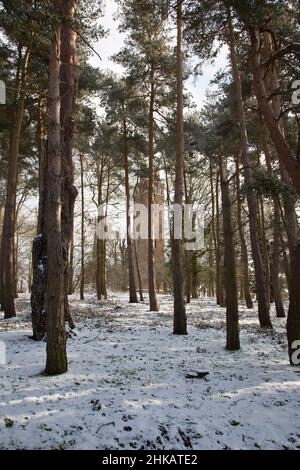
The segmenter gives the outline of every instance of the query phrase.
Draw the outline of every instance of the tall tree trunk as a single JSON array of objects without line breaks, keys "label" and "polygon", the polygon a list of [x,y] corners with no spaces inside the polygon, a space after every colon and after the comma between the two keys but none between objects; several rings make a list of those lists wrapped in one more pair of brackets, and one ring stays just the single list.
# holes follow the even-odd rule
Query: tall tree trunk
[{"label": "tall tree trunk", "polygon": [[59,26],[54,33],[54,37],[51,44],[50,57],[49,84],[49,101],[48,150],[47,195],[47,244],[48,266],[47,295],[47,343],[46,374],[51,375],[61,374],[67,371],[66,335],[65,331],[64,314],[64,267],[62,243],[61,198],[62,194],[61,176],[62,172],[60,140],[60,36],[61,30]]},{"label": "tall tree trunk", "polygon": [[153,193],[154,173],[154,98],[155,94],[154,87],[154,63],[151,64],[150,83],[150,95],[149,118],[149,146],[148,150],[149,162],[149,171],[148,194],[148,283],[149,297],[150,311],[159,311],[159,306],[157,300],[155,289],[154,266],[154,252],[152,218]]},{"label": "tall tree trunk", "polygon": [[285,313],[283,304],[282,299],[280,285],[279,281],[280,263],[280,242],[281,224],[280,209],[278,200],[277,196],[273,198],[274,207],[273,230],[273,242],[272,265],[272,283],[273,293],[275,304],[277,317],[285,317]]},{"label": "tall tree trunk", "polygon": [[[183,28],[183,0],[177,1],[177,47],[176,51],[177,65],[177,115],[176,138],[176,163],[175,186],[175,204],[182,207],[183,203],[183,194],[184,190],[183,186],[184,154],[184,141],[183,118],[183,63],[182,50]],[[184,298],[183,295],[183,279],[181,261],[181,239],[176,239],[173,235],[172,246],[173,270],[174,302],[174,315],[173,334],[187,334],[187,325]]]},{"label": "tall tree trunk", "polygon": [[226,348],[229,350],[236,350],[240,349],[239,331],[238,300],[235,254],[232,223],[231,204],[229,190],[229,185],[227,177],[227,165],[226,160],[219,157],[219,167],[221,186],[223,222],[224,242],[224,274],[226,297],[226,327],[227,335]]},{"label": "tall tree trunk", "polygon": [[220,232],[221,228],[220,219],[219,194],[219,172],[217,172],[216,185],[216,259],[217,259],[216,263],[217,277],[216,275],[217,283],[217,302],[219,306],[224,306],[224,301],[223,278],[222,255],[221,239]]},{"label": "tall tree trunk", "polygon": [[80,288],[80,299],[83,300],[84,298],[85,270],[85,232],[84,213],[85,209],[84,200],[84,176],[83,159],[83,155],[81,152],[80,157],[80,165],[81,173],[80,171],[81,187],[81,265]]},{"label": "tall tree trunk", "polygon": [[[269,102],[264,80],[265,76],[265,70],[261,63],[260,46],[260,32],[255,29],[251,29],[250,34],[252,54],[253,76],[254,89],[258,104],[281,163],[285,168],[289,175],[299,196],[300,194],[300,163],[298,159],[294,158],[291,150],[280,128],[273,110]],[[299,287],[300,283],[300,240],[297,239],[290,251],[291,264],[290,275],[290,303],[288,313],[287,324],[288,351],[291,364],[292,360],[294,342],[300,339],[300,291]]]},{"label": "tall tree trunk", "polygon": [[236,179],[237,201],[237,212],[238,228],[240,244],[241,254],[242,270],[243,288],[246,305],[248,309],[253,309],[253,304],[251,296],[249,278],[249,273],[248,252],[246,240],[244,235],[242,219],[242,205],[240,189],[240,184],[239,161],[239,157],[240,151],[236,155]]},{"label": "tall tree trunk", "polygon": [[[191,260],[192,254],[189,250],[185,250],[185,285],[184,283],[185,290],[185,294],[186,302],[188,305],[191,301],[191,288],[192,278],[191,273],[192,265]],[[190,196],[188,192],[186,173],[185,169],[185,164],[183,168],[184,184],[185,203],[189,204],[191,203]]]},{"label": "tall tree trunk", "polygon": [[[255,192],[248,188],[247,194],[247,198],[249,213],[249,219],[251,246],[254,265],[256,286],[256,290],[258,305],[258,314],[261,328],[272,328],[272,325],[269,312],[268,298],[264,273],[262,258],[259,243],[257,221],[257,204]],[[251,173],[250,162],[248,152],[248,141],[242,91],[241,80],[235,50],[235,41],[230,9],[228,9],[228,21],[229,41],[232,70],[236,93],[240,131],[242,157],[242,161],[244,168],[244,176],[246,184],[250,189],[252,176]]]},{"label": "tall tree trunk", "polygon": [[[100,240],[100,258],[101,272],[100,283],[101,293],[104,297],[106,300],[107,296],[107,289],[106,268],[106,255],[107,241],[105,238],[104,240]],[[108,209],[109,196],[110,186],[110,166],[108,166],[107,173],[107,186],[106,191],[105,206],[106,204],[105,211],[105,218],[107,221]]]},{"label": "tall tree trunk", "polygon": [[16,212],[16,195],[17,187],[18,161],[21,133],[24,111],[25,90],[27,77],[27,74],[30,52],[28,47],[22,59],[21,77],[20,81],[17,76],[17,87],[19,91],[14,119],[13,127],[10,135],[8,155],[8,165],[7,176],[6,197],[3,226],[2,241],[1,249],[2,253],[3,281],[3,292],[2,305],[4,312],[5,318],[10,318],[16,316],[14,300],[15,292],[14,258],[15,246]]},{"label": "tall tree trunk", "polygon": [[[222,298],[222,288],[220,280],[220,253],[217,239],[216,228],[215,199],[215,194],[213,180],[213,170],[212,161],[210,158],[210,189],[212,209],[212,215],[211,219],[212,233],[214,248],[215,259],[216,271],[216,295],[217,305],[221,305],[222,301],[221,296]],[[217,193],[216,197],[218,197]]]},{"label": "tall tree trunk", "polygon": [[[101,260],[102,256],[101,251],[101,244],[102,240],[100,239],[99,234],[97,234],[96,247],[96,285],[97,299],[100,300],[102,299],[101,273]],[[103,176],[105,159],[102,155],[101,159],[101,163],[97,159],[97,177],[98,203],[97,201],[98,211],[102,203],[102,198]],[[103,217],[103,215],[98,214],[98,225],[100,224]]]},{"label": "tall tree trunk", "polygon": [[134,248],[133,243],[130,232],[130,223],[131,219],[130,214],[130,197],[129,174],[128,149],[128,139],[127,124],[126,119],[124,116],[123,123],[124,152],[124,162],[125,182],[126,204],[126,220],[127,242],[128,273],[129,283],[129,303],[138,303],[135,278],[134,267]]},{"label": "tall tree trunk", "polygon": [[[273,237],[272,258],[271,269],[272,291],[273,296],[275,303],[277,317],[285,317],[285,313],[283,304],[282,299],[280,285],[279,281],[280,265],[280,257],[281,235],[281,217],[280,204],[278,196],[274,191],[272,197],[274,210],[273,225]],[[264,151],[268,173],[272,176],[273,172],[271,162],[271,158],[268,146],[266,139],[265,138],[264,145]]]},{"label": "tall tree trunk", "polygon": [[62,7],[63,19],[61,33],[61,66],[60,70],[61,78],[60,90],[61,98],[61,149],[62,171],[62,241],[64,264],[64,297],[65,319],[69,324],[72,329],[75,326],[70,312],[68,301],[69,262],[70,252],[70,245],[72,240],[74,227],[74,205],[78,192],[74,185],[73,152],[74,121],[73,116],[74,115],[78,84],[77,71],[77,55],[76,51],[77,43],[77,34],[75,28],[71,25],[76,8],[77,0],[62,1]]},{"label": "tall tree trunk", "polygon": [[280,232],[280,244],[282,252],[282,256],[284,268],[285,278],[286,276],[286,281],[288,288],[289,293],[290,291],[291,286],[290,282],[291,278],[290,267],[290,261],[287,253],[286,244],[282,232]]},{"label": "tall tree trunk", "polygon": [[263,199],[262,197],[259,197],[257,201],[258,203],[258,214],[257,221],[258,231],[260,243],[264,273],[266,288],[268,305],[270,309],[270,299],[271,295],[270,290],[270,264],[269,259],[268,248],[266,238],[266,232],[265,219]]},{"label": "tall tree trunk", "polygon": [[[287,235],[289,251],[292,252],[297,240],[297,233],[298,227],[295,209],[296,202],[296,198],[292,191],[287,190],[282,193],[284,212],[284,224]],[[285,128],[283,120],[281,116],[281,98],[279,93],[277,92],[279,88],[278,77],[276,67],[276,63],[273,63],[268,69],[265,74],[265,84],[268,95],[272,97],[271,99],[272,109],[282,135],[285,139]],[[263,32],[264,46],[262,51],[265,62],[270,58],[271,54],[275,52],[274,40],[270,32]],[[282,181],[289,187],[291,183],[291,179],[279,156],[279,164],[281,177]],[[264,145],[266,148],[266,140]]]},{"label": "tall tree trunk", "polygon": [[70,247],[69,265],[68,284],[68,295],[72,295],[74,292],[74,234],[73,234]]}]

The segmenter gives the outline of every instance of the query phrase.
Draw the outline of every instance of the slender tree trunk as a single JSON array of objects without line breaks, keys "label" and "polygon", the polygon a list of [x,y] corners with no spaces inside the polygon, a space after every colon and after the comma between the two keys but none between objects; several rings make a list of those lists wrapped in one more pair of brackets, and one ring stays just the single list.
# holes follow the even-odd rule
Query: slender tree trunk
[{"label": "slender tree trunk", "polygon": [[217,277],[216,275],[217,283],[217,294],[218,298],[217,302],[219,306],[224,306],[224,301],[223,278],[223,274],[222,261],[221,263],[222,257],[222,252],[220,232],[220,218],[219,195],[219,173],[218,171],[216,182],[216,261],[216,265]]},{"label": "slender tree trunk", "polygon": [[[184,190],[183,186],[184,154],[183,110],[183,59],[182,55],[183,23],[183,0],[177,1],[177,48],[176,52],[177,62],[177,115],[176,138],[176,164],[175,187],[175,204],[182,207],[183,201],[183,194]],[[173,270],[174,300],[174,315],[173,334],[187,334],[187,325],[185,307],[183,295],[183,279],[181,261],[181,241],[174,236],[172,246]]]},{"label": "slender tree trunk", "polygon": [[269,259],[268,248],[266,238],[266,232],[265,219],[263,199],[261,196],[258,200],[258,210],[259,208],[257,222],[262,258],[264,273],[266,288],[268,305],[270,309],[270,300],[271,296],[270,287],[270,264]]},{"label": "slender tree trunk", "polygon": [[[97,235],[96,246],[96,285],[97,299],[100,300],[102,299],[101,272],[101,239]],[[102,156],[100,164],[98,159],[97,162],[97,177],[98,203],[97,201],[98,211],[102,203],[102,198],[103,176],[105,159]],[[102,215],[98,214],[97,220],[99,225],[101,223]]]},{"label": "slender tree trunk", "polygon": [[[273,193],[272,196],[274,210],[273,225],[273,237],[272,258],[271,269],[272,291],[273,296],[275,303],[277,317],[285,317],[285,313],[283,304],[282,299],[280,285],[279,281],[280,265],[280,257],[281,235],[281,217],[280,204],[277,193]],[[267,142],[265,139],[264,146],[264,151],[266,160],[267,170],[271,176],[273,172],[271,164],[271,159]]]},{"label": "slender tree trunk", "polygon": [[81,265],[80,288],[80,299],[83,300],[84,298],[85,270],[85,231],[84,214],[85,210],[84,191],[84,178],[83,159],[83,155],[81,152],[80,157],[80,165],[81,171],[80,175],[81,179]]},{"label": "slender tree trunk", "polygon": [[193,299],[197,299],[199,297],[198,290],[198,275],[197,258],[197,254],[195,250],[192,254],[192,261],[191,259],[192,267],[192,273],[191,290],[191,294]]},{"label": "slender tree trunk", "polygon": [[289,293],[290,291],[291,286],[290,282],[291,278],[290,271],[290,265],[289,258],[287,253],[286,244],[283,235],[282,231],[280,234],[280,246],[281,246],[283,262],[286,281],[288,288]]},{"label": "slender tree trunk", "polygon": [[280,285],[279,281],[280,263],[280,241],[281,225],[280,221],[281,219],[280,214],[280,210],[278,200],[275,196],[273,200],[274,206],[273,231],[273,242],[272,265],[272,283],[273,293],[275,304],[277,317],[285,317],[285,313],[283,304],[282,299]]},{"label": "slender tree trunk", "polygon": [[239,159],[239,152],[236,155],[236,177],[237,199],[237,212],[238,228],[240,244],[241,254],[242,270],[243,288],[246,305],[248,309],[253,309],[253,304],[251,296],[249,278],[249,273],[248,252],[246,240],[244,235],[242,219],[242,205],[240,189]]},{"label": "slender tree trunk", "polygon": [[149,295],[150,311],[159,311],[159,306],[157,300],[155,289],[154,266],[154,252],[152,218],[153,191],[154,173],[154,93],[155,95],[154,86],[154,63],[151,64],[150,85],[151,90],[150,93],[149,120],[149,147],[148,151],[149,161],[149,171],[148,194],[148,285]]},{"label": "slender tree trunk", "polygon": [[65,325],[64,320],[64,267],[62,241],[61,200],[62,195],[61,176],[62,169],[61,162],[60,133],[60,39],[61,27],[56,29],[51,45],[50,56],[49,87],[49,101],[48,150],[47,195],[47,243],[48,265],[47,300],[47,348],[46,369],[45,371],[47,375],[54,375],[66,372],[68,367],[67,362]]},{"label": "slender tree trunk", "polygon": [[227,177],[227,165],[226,160],[219,157],[219,167],[221,186],[224,238],[224,274],[226,297],[226,327],[227,335],[226,348],[229,350],[238,350],[240,347],[239,332],[238,298],[235,258],[232,221],[231,206],[229,191],[229,185]]},{"label": "slender tree trunk", "polygon": [[[188,305],[191,301],[191,284],[192,280],[191,273],[192,266],[191,261],[192,254],[189,250],[185,250],[185,292],[186,302]],[[184,183],[184,187],[185,199],[186,204],[190,204],[190,198],[188,192],[187,181],[186,176],[185,165],[183,168]]]},{"label": "slender tree trunk", "polygon": [[138,303],[135,278],[134,267],[134,248],[133,243],[130,232],[130,223],[131,219],[130,214],[130,197],[129,174],[128,149],[128,141],[127,122],[124,116],[123,123],[124,152],[124,162],[125,182],[126,204],[126,220],[127,242],[128,267],[129,287],[129,303]]},{"label": "slender tree trunk", "polygon": [[24,111],[25,90],[27,77],[27,72],[30,52],[28,47],[22,59],[21,77],[20,82],[19,93],[13,127],[10,136],[8,155],[8,163],[7,178],[6,197],[3,226],[2,241],[2,246],[3,286],[3,292],[2,305],[4,312],[5,318],[10,318],[16,316],[14,300],[15,292],[14,258],[15,246],[16,212],[16,197],[17,185],[18,161],[21,133]]},{"label": "slender tree trunk", "polygon": [[[214,248],[215,259],[216,271],[216,295],[217,305],[221,305],[222,301],[221,297],[222,297],[221,291],[222,289],[220,281],[220,256],[218,242],[217,240],[216,227],[215,200],[214,188],[213,179],[213,170],[212,161],[210,158],[210,190],[211,194],[212,214],[211,223],[212,229],[212,233]],[[218,197],[218,194],[215,196]]]},{"label": "slender tree trunk", "polygon": [[[105,297],[103,298],[107,299],[107,289],[106,268],[106,255],[107,241],[105,238],[104,240],[100,240],[101,244],[101,294]],[[109,196],[110,184],[110,166],[108,166],[107,175],[107,182],[106,195],[105,202],[106,206],[105,211],[105,218],[107,221],[108,209]]]},{"label": "slender tree trunk", "polygon": [[72,295],[74,292],[74,248],[74,234],[73,234],[70,247],[69,267],[68,289],[68,295]]},{"label": "slender tree trunk", "polygon": [[[254,265],[256,286],[256,290],[258,305],[258,314],[261,328],[272,328],[272,325],[269,312],[268,298],[264,273],[262,258],[259,243],[257,221],[257,204],[255,192],[249,189],[247,192],[247,198],[249,213],[249,219],[251,246]],[[235,41],[230,10],[228,8],[228,21],[229,39],[230,53],[233,77],[235,85],[240,131],[242,157],[242,161],[244,168],[244,176],[246,184],[251,187],[251,173],[250,162],[248,152],[248,141],[241,83],[240,73],[238,67],[235,49]]]}]

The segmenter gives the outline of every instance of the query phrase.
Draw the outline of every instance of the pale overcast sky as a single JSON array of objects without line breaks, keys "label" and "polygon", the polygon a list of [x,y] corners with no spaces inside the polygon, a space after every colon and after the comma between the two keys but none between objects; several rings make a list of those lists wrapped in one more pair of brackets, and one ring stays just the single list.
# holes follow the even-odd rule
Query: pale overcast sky
[{"label": "pale overcast sky", "polygon": [[[101,23],[107,31],[109,28],[109,33],[106,38],[100,40],[94,47],[97,52],[101,57],[101,61],[95,54],[91,61],[92,64],[102,69],[110,69],[120,73],[122,71],[121,67],[110,60],[110,57],[121,49],[124,41],[125,35],[118,31],[118,21],[113,18],[117,16],[117,6],[113,0],[106,0],[104,17],[101,19]],[[186,84],[187,89],[193,94],[196,105],[200,108],[205,100],[205,95],[206,91],[209,87],[209,83],[218,69],[226,67],[226,48],[222,48],[214,64],[203,67],[203,74],[197,78],[191,77]]]}]

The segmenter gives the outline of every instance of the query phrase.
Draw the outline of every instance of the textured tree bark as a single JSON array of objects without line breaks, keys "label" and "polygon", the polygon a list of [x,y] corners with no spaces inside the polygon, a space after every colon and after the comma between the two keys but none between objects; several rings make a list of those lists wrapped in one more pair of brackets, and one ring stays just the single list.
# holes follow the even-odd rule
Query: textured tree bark
[{"label": "textured tree bark", "polygon": [[227,334],[226,347],[229,350],[237,350],[240,348],[239,331],[238,299],[237,284],[235,258],[236,260],[234,246],[231,208],[231,204],[229,190],[229,185],[227,177],[227,164],[225,159],[219,156],[219,167],[221,187],[224,236],[224,274],[226,298],[226,330]]},{"label": "textured tree bark", "polygon": [[85,233],[84,212],[85,208],[84,201],[84,176],[83,159],[83,155],[81,152],[80,157],[80,166],[81,172],[80,170],[81,188],[81,264],[80,287],[80,299],[84,301],[84,295],[85,273]]},{"label": "textured tree bark", "polygon": [[248,309],[252,309],[253,305],[250,288],[249,277],[248,251],[243,229],[242,216],[242,206],[240,190],[240,183],[239,162],[240,152],[238,152],[235,159],[236,163],[236,179],[237,201],[237,212],[238,228],[240,243],[241,254],[242,268],[243,288],[246,305]]},{"label": "textured tree bark", "polygon": [[268,299],[262,259],[259,243],[257,221],[257,204],[255,192],[250,189],[251,185],[251,171],[248,150],[248,141],[245,117],[240,74],[238,67],[235,49],[235,41],[230,10],[228,8],[228,23],[229,41],[232,70],[236,93],[240,131],[242,157],[242,161],[244,168],[244,177],[246,183],[249,188],[247,192],[247,198],[249,213],[249,223],[252,254],[254,265],[256,286],[256,290],[258,305],[258,314],[261,328],[272,328],[272,324],[270,319]]},{"label": "textured tree bark", "polygon": [[150,96],[149,115],[148,130],[149,134],[148,138],[149,140],[148,144],[149,170],[148,199],[148,285],[149,297],[150,311],[159,311],[159,306],[157,300],[155,288],[154,265],[154,248],[153,239],[152,215],[153,193],[154,171],[154,100],[154,64],[151,65],[150,82]]},{"label": "textured tree bark", "polygon": [[60,70],[61,78],[60,90],[61,98],[61,149],[62,171],[62,240],[64,264],[64,295],[65,319],[69,324],[71,328],[75,327],[69,308],[68,297],[69,265],[70,247],[73,235],[74,209],[75,200],[78,193],[74,185],[73,152],[73,147],[74,125],[73,116],[75,108],[78,84],[77,69],[77,55],[76,51],[77,43],[77,33],[71,25],[76,8],[77,0],[66,0],[62,2],[62,9],[63,15],[61,34],[61,66]]},{"label": "textured tree bark", "polygon": [[130,223],[131,219],[130,214],[130,198],[129,175],[128,148],[128,141],[127,122],[124,116],[123,122],[124,156],[124,164],[125,182],[126,204],[126,220],[127,242],[128,271],[129,283],[129,303],[137,303],[138,301],[137,297],[135,276],[134,269],[134,248],[133,243],[130,232]]},{"label": "textured tree bark", "polygon": [[24,111],[25,90],[30,52],[28,47],[22,59],[22,65],[20,74],[21,78],[17,77],[17,87],[19,90],[14,121],[10,136],[8,155],[8,165],[7,176],[6,197],[3,226],[2,241],[1,249],[2,253],[3,281],[3,293],[2,304],[5,318],[10,318],[16,316],[14,299],[15,295],[15,267],[14,263],[15,247],[16,211],[16,193],[17,187],[18,159],[21,133]]},{"label": "textured tree bark", "polygon": [[63,373],[67,371],[66,336],[64,318],[64,266],[62,242],[61,197],[62,193],[61,176],[62,172],[61,161],[60,134],[60,34],[61,30],[60,27],[55,30],[50,52],[49,89],[49,101],[48,150],[47,193],[47,243],[48,265],[47,298],[47,349],[46,368],[45,373],[48,375],[54,375]]},{"label": "textured tree bark", "polygon": [[[176,51],[177,67],[177,114],[176,137],[176,151],[175,196],[175,204],[182,207],[184,190],[183,186],[184,180],[184,142],[183,119],[183,63],[182,50],[183,28],[183,0],[177,1],[177,47]],[[187,325],[184,298],[183,295],[183,281],[181,261],[181,240],[177,239],[173,235],[172,246],[173,270],[174,302],[174,314],[173,333],[183,335],[187,334]]]}]

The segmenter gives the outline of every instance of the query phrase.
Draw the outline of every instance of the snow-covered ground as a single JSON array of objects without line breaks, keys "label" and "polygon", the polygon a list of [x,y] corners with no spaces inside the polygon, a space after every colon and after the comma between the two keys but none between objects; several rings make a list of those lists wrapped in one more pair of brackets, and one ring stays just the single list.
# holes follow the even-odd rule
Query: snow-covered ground
[{"label": "snow-covered ground", "polygon": [[[116,295],[101,305],[91,294],[81,303],[75,296],[71,298],[72,311],[77,322],[76,335],[68,339],[69,372],[65,375],[49,378],[42,374],[45,362],[45,342],[37,343],[30,340],[29,302],[25,296],[18,301],[18,308],[23,314],[13,321],[0,320],[0,340],[5,341],[7,350],[7,365],[0,365],[0,449],[233,449],[300,449],[300,368],[289,366],[287,359],[284,320],[273,317],[274,331],[268,332],[258,329],[256,312],[241,308],[241,350],[237,352],[225,351],[225,309],[215,307],[214,302],[207,299],[195,301],[188,307],[189,335],[185,336],[172,336],[172,297],[160,296],[161,313],[150,313],[146,304],[128,305],[126,295]],[[209,375],[203,379],[188,379],[185,375],[193,371],[208,371]]]}]

